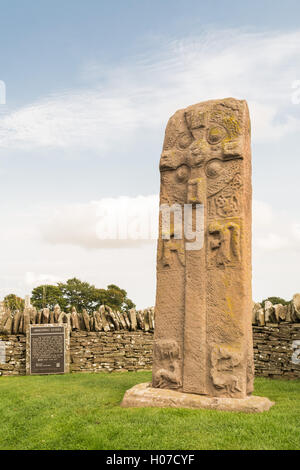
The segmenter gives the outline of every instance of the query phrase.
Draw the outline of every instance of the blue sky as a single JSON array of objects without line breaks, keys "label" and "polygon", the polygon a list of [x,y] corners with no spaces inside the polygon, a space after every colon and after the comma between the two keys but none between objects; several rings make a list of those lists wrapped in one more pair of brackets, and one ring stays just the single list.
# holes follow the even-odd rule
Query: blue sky
[{"label": "blue sky", "polygon": [[299,157],[300,105],[293,100],[294,86],[300,78],[300,32],[299,21],[300,5],[298,1],[217,1],[100,1],[52,0],[30,1],[2,0],[0,20],[0,78],[7,86],[7,105],[0,105],[0,186],[2,222],[1,241],[0,296],[14,291],[23,295],[42,282],[54,282],[76,276],[102,287],[112,282],[124,287],[140,307],[153,306],[155,295],[155,242],[106,245],[97,239],[95,207],[99,204],[112,204],[125,195],[134,209],[140,195],[152,205],[159,190],[158,165],[166,121],[177,109],[203,100],[230,96],[247,99],[251,111],[252,127],[254,221],[253,252],[253,297],[258,300],[269,295],[277,295],[289,298],[300,289],[298,269],[300,260]]}]

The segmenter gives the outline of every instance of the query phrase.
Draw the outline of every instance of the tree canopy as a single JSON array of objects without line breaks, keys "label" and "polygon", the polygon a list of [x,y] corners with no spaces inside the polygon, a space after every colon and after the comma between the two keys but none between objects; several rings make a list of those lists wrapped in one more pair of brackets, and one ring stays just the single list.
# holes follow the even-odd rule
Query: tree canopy
[{"label": "tree canopy", "polygon": [[61,310],[70,311],[74,306],[79,313],[85,308],[89,313],[98,308],[103,304],[107,305],[114,310],[126,311],[136,306],[127,296],[127,292],[114,284],[108,285],[106,289],[97,288],[87,282],[84,282],[76,278],[72,278],[63,283],[61,282],[56,285],[42,285],[35,288],[32,292],[31,302],[37,309],[46,308],[53,309],[56,304],[60,304]]},{"label": "tree canopy", "polygon": [[270,301],[273,305],[280,304],[284,305],[288,305],[290,302],[285,300],[285,299],[278,297],[267,297],[269,298],[265,299],[261,302],[263,306],[266,301]]},{"label": "tree canopy", "polygon": [[4,303],[5,307],[9,309],[13,312],[17,310],[21,310],[21,312],[24,308],[25,303],[24,299],[21,298],[14,294],[10,294],[5,297],[4,298]]},{"label": "tree canopy", "polygon": [[59,304],[62,310],[64,310],[66,306],[66,303],[61,290],[58,286],[50,285],[42,285],[37,287],[33,289],[31,297],[31,301],[32,305],[39,309],[46,308],[53,309],[56,304]]}]

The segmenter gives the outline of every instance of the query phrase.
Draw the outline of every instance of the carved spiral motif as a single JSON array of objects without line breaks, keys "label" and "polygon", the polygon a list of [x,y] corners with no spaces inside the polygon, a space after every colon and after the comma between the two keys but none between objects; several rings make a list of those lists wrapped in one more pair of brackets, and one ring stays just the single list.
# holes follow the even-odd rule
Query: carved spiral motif
[{"label": "carved spiral motif", "polygon": [[184,133],[179,135],[177,143],[179,147],[179,148],[183,149],[188,148],[192,141],[193,140],[191,135],[187,133]]},{"label": "carved spiral motif", "polygon": [[214,159],[210,161],[209,161],[205,169],[205,174],[206,172],[207,177],[211,178],[215,178],[219,176],[221,174],[223,167],[222,169],[222,164],[220,160],[218,159]]},{"label": "carved spiral motif", "polygon": [[187,181],[189,177],[189,168],[185,165],[181,165],[181,166],[177,168],[176,173],[176,177],[178,181],[178,182],[183,183],[187,182]]},{"label": "carved spiral motif", "polygon": [[217,125],[213,126],[208,129],[207,137],[207,140],[210,144],[215,145],[219,143],[225,138],[227,134],[226,129],[221,126]]}]

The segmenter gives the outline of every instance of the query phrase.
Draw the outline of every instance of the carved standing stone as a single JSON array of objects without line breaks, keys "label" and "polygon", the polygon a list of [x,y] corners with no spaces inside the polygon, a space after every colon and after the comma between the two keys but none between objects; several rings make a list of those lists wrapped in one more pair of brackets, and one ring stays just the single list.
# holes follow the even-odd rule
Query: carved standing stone
[{"label": "carved standing stone", "polygon": [[[229,98],[200,103],[178,111],[171,117],[167,125],[160,164],[161,180],[160,203],[161,213],[160,217],[157,262],[157,283],[152,387],[147,384],[137,385],[126,392],[121,405],[127,407],[136,406],[201,407],[224,410],[254,412],[268,410],[272,404],[267,398],[250,396],[253,388],[254,369],[253,364],[251,272],[251,173],[250,120],[246,102]],[[165,209],[171,206],[172,210],[166,217]],[[170,229],[166,230],[166,218]]]},{"label": "carved standing stone", "polygon": [[[252,392],[253,372],[251,316],[252,312],[251,279],[251,176],[250,121],[246,102],[229,98],[200,103],[178,111],[170,119],[167,126],[160,164],[161,180],[160,204],[180,206],[184,225],[184,205],[191,204],[195,212],[197,205],[204,205],[204,244],[197,249],[188,249],[186,239],[176,239],[172,220],[170,239],[163,240],[161,217],[158,245],[155,347],[161,354],[154,354],[153,377],[153,386],[180,390],[185,392],[223,397],[245,397]],[[177,351],[171,360],[167,351]]]}]

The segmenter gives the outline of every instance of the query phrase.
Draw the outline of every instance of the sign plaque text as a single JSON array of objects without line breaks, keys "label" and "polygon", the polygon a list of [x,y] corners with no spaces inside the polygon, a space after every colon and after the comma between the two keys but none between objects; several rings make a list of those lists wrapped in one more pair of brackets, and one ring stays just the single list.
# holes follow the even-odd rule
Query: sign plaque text
[{"label": "sign plaque text", "polygon": [[27,374],[35,375],[48,374],[62,374],[68,371],[67,349],[68,343],[68,332],[67,325],[54,325],[48,324],[43,326],[30,325],[27,340]]}]

